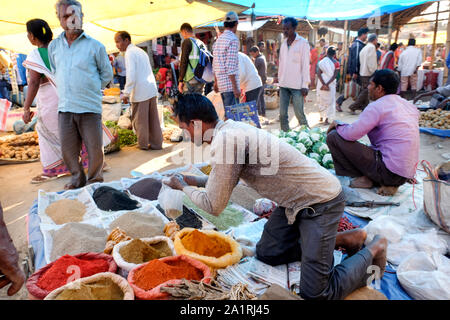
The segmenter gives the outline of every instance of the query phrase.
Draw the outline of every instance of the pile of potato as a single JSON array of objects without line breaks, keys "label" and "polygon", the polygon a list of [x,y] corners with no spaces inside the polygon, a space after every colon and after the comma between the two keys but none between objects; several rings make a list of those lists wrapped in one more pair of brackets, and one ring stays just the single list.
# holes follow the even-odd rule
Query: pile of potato
[{"label": "pile of potato", "polygon": [[38,136],[36,132],[32,132],[6,138],[0,141],[0,159],[6,159],[22,161],[37,159],[39,158],[40,152],[38,142]]},{"label": "pile of potato", "polygon": [[446,111],[441,109],[438,109],[434,110],[429,110],[425,112],[421,112],[421,115],[419,121],[419,125],[420,127],[424,127],[442,129],[450,129],[450,111]]}]

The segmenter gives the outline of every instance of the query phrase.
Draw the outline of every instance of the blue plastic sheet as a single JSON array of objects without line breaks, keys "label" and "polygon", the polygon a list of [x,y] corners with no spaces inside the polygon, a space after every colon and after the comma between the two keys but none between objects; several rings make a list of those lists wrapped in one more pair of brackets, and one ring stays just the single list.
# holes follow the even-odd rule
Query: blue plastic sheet
[{"label": "blue plastic sheet", "polygon": [[[352,1],[346,0],[279,0],[275,1],[271,0],[226,0],[229,2],[245,6],[250,7],[255,3],[254,13],[259,16],[269,16],[276,15],[289,16],[314,20],[347,20],[374,17],[403,10],[413,6],[419,5],[431,1],[415,0],[354,0]],[[246,14],[252,14],[252,8],[244,12]]]},{"label": "blue plastic sheet", "polygon": [[[404,290],[399,282],[397,278],[396,272],[391,266],[387,266],[383,277],[380,282],[380,287],[379,291],[385,295],[389,300],[413,300]],[[370,221],[369,219],[364,219],[350,214],[344,211],[344,217],[347,217],[352,224],[357,225],[362,228],[366,226]]]},{"label": "blue plastic sheet", "polygon": [[450,130],[439,129],[433,128],[419,128],[420,132],[426,133],[437,136],[445,138],[449,138],[450,136]]}]

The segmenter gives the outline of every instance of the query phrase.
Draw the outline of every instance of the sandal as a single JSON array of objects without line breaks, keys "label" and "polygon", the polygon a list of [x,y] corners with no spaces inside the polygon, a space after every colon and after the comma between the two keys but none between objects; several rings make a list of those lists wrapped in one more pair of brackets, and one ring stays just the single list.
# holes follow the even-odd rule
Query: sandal
[{"label": "sandal", "polygon": [[32,177],[31,184],[38,184],[53,180],[54,180],[58,178],[58,176],[47,176],[42,174],[37,176],[33,178]]}]

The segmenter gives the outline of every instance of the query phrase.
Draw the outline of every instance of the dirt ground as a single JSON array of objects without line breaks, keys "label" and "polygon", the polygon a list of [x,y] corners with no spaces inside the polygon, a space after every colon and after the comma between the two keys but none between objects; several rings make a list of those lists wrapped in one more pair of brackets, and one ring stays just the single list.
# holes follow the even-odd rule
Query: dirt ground
[{"label": "dirt ground", "polygon": [[[41,165],[39,161],[34,163],[13,165],[0,165],[0,201],[3,207],[5,221],[10,234],[20,255],[20,262],[26,254],[27,242],[27,224],[26,219],[33,202],[37,197],[39,188],[46,191],[61,191],[71,177],[64,177],[38,185],[31,184],[29,180],[41,172]],[[125,147],[120,151],[106,156],[106,161],[111,169],[104,174],[105,182],[117,180],[123,177],[131,177],[130,172],[135,169],[148,173],[156,171],[162,172],[178,166],[170,158],[177,153],[175,149],[176,144],[165,144],[162,151],[143,151],[133,147]],[[446,160],[442,155],[450,152],[450,139],[446,139],[421,133],[420,160],[424,159],[435,165]],[[319,116],[315,102],[315,90],[308,95],[305,110],[310,126],[318,125]],[[258,195],[254,191],[249,193],[234,192],[232,200],[248,208]],[[347,122],[357,121],[358,115],[350,115],[347,111],[352,99],[348,99],[343,105],[344,112],[336,114],[336,119]],[[269,129],[279,129],[279,109],[267,110],[267,117],[272,123],[262,128]],[[7,297],[5,289],[0,289],[0,299],[27,299],[27,292],[24,286],[19,293],[13,297]],[[289,112],[290,125],[292,129],[298,124],[291,106]]]}]

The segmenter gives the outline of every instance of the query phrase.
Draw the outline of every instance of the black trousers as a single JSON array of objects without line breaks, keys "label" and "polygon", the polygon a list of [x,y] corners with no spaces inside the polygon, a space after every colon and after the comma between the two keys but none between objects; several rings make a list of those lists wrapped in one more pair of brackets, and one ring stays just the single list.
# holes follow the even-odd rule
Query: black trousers
[{"label": "black trousers", "polygon": [[285,208],[279,207],[272,213],[264,228],[262,236],[256,247],[256,255],[258,259],[270,265],[279,265],[297,261],[301,261],[300,295],[305,299],[340,299],[344,298],[357,289],[365,285],[370,274],[366,271],[372,263],[373,256],[368,249],[364,249],[334,267],[334,251],[338,226],[345,207],[345,197],[342,191],[338,197],[325,203],[314,205],[310,208],[306,208],[298,212],[294,224],[288,224]]}]

